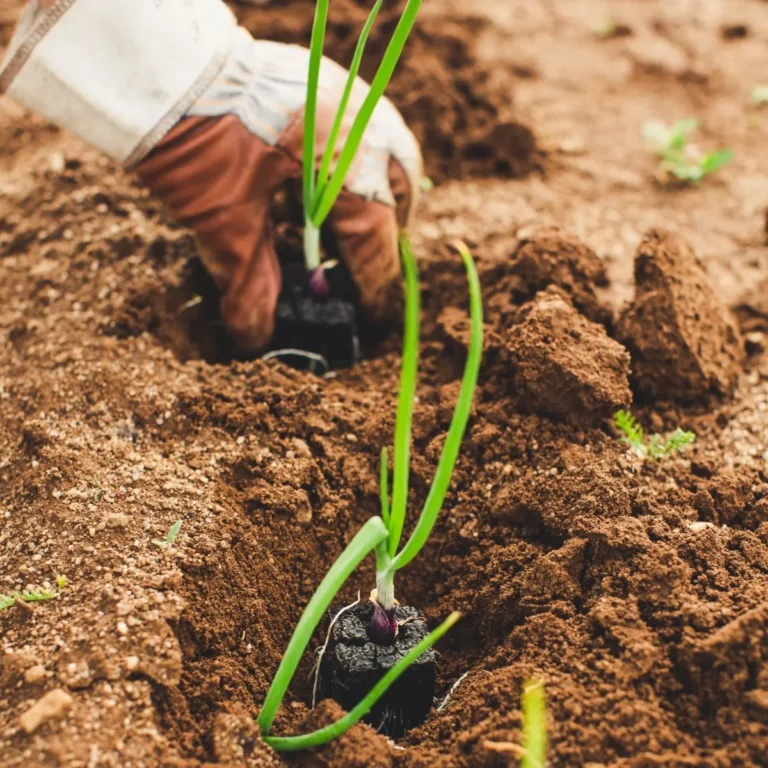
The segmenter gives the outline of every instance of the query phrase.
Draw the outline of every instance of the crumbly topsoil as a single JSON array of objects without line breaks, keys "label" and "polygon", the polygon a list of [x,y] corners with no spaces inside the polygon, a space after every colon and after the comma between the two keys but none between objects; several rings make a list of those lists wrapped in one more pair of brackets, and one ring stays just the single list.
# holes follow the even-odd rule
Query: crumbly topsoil
[{"label": "crumbly topsoil", "polygon": [[[469,768],[515,765],[521,738],[520,695],[524,680],[537,675],[547,687],[551,766],[730,768],[767,765],[768,741],[768,374],[763,305],[753,289],[768,277],[763,227],[768,196],[768,156],[759,150],[768,116],[745,105],[744,85],[768,67],[768,24],[758,2],[735,0],[720,17],[693,4],[629,3],[609,6],[632,34],[602,41],[589,30],[607,11],[601,3],[482,1],[466,21],[460,4],[444,0],[427,9],[393,94],[426,140],[427,166],[446,181],[424,198],[414,231],[423,287],[423,340],[414,428],[411,517],[425,498],[455,401],[467,344],[466,285],[460,259],[446,246],[450,237],[466,237],[477,259],[484,290],[487,347],[473,415],[443,513],[424,553],[397,580],[399,600],[423,610],[432,627],[455,608],[465,616],[438,647],[438,696],[465,675],[442,708],[396,744],[360,725],[324,750],[281,758],[261,743],[253,721],[297,619],[329,565],[377,505],[378,452],[393,436],[400,338],[389,334],[362,365],[324,380],[259,360],[223,364],[215,294],[196,259],[194,242],[134,180],[93,151],[3,99],[0,110],[0,593],[69,580],[55,599],[0,612],[0,765],[4,768],[47,766],[275,766],[282,765]],[[703,266],[691,271],[672,253],[676,296],[704,296],[716,323],[698,322],[694,347],[684,334],[691,304],[670,300],[660,326],[643,326],[644,349],[686,349],[706,373],[725,370],[724,384],[681,399],[672,368],[642,369],[637,346],[617,332],[621,311],[635,299],[634,266],[661,229],[682,237]],[[735,163],[696,190],[659,190],[638,132],[644,118],[677,119],[691,113],[702,118],[705,142],[734,148]],[[543,170],[512,181],[509,168],[473,168],[465,136],[486,136],[513,97],[519,114],[548,154]],[[693,429],[698,439],[685,453],[657,463],[641,461],[618,440],[609,413],[632,397],[647,434]],[[331,701],[310,710],[309,652],[274,726],[279,734],[320,727],[342,714]],[[303,40],[311,7],[304,0],[243,11],[251,28]],[[334,54],[344,61],[363,7],[332,3]],[[347,602],[373,587],[373,562],[367,562],[338,598]],[[640,390],[632,371],[661,376],[664,389]],[[494,101],[483,88],[492,76],[506,84],[506,101]],[[177,519],[184,523],[171,551],[157,546]],[[745,24],[746,37],[722,36],[723,24]],[[0,12],[0,46],[11,31],[6,10]],[[537,390],[535,371],[556,372]],[[556,371],[572,372],[558,391]]]}]

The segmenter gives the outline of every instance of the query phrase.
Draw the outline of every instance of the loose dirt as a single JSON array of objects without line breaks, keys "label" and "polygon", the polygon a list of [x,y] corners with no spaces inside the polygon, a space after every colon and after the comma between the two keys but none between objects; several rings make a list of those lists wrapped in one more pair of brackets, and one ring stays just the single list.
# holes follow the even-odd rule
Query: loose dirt
[{"label": "loose dirt", "polygon": [[[391,92],[424,142],[428,172],[438,185],[423,198],[413,236],[421,268],[424,314],[412,467],[411,519],[426,495],[455,401],[468,338],[466,280],[448,239],[463,236],[476,256],[484,291],[487,348],[473,414],[445,507],[429,546],[396,582],[400,601],[423,610],[431,627],[456,608],[465,616],[438,647],[438,708],[423,725],[393,743],[362,724],[318,753],[279,757],[261,743],[253,722],[297,619],[326,570],[360,525],[377,510],[379,451],[392,440],[401,339],[391,332],[360,366],[323,379],[263,360],[224,362],[215,293],[196,259],[194,241],[138,183],[95,152],[3,99],[0,110],[0,594],[34,585],[55,590],[57,573],[69,580],[55,599],[0,612],[0,766],[322,766],[475,767],[516,765],[521,737],[520,693],[525,679],[536,675],[546,686],[552,767],[768,766],[768,386],[765,217],[768,200],[767,112],[749,106],[749,90],[768,69],[768,16],[759,0],[707,3],[485,0],[472,7],[443,0],[427,5]],[[661,190],[639,131],[644,119],[676,119],[697,114],[703,145],[732,147],[735,161],[696,189]],[[698,438],[687,451],[660,462],[644,462],[619,441],[609,416],[630,399],[648,434],[691,428]],[[286,0],[258,8],[236,6],[252,31],[306,44],[312,3]],[[309,653],[274,726],[279,734],[315,728],[342,714],[331,701],[312,709]],[[346,64],[365,8],[350,1],[333,3],[329,53]],[[348,603],[373,587],[373,562],[367,562],[338,598]],[[622,24],[623,34],[602,40],[591,30],[609,16]],[[7,42],[17,1],[0,13],[0,46]],[[157,546],[177,519],[184,522],[172,550]],[[383,31],[371,39],[371,53],[381,52]],[[396,12],[383,11],[385,31]]]}]

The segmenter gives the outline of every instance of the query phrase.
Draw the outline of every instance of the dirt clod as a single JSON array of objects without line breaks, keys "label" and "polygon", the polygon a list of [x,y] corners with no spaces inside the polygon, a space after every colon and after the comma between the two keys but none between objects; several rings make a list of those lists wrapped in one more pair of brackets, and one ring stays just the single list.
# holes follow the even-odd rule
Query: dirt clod
[{"label": "dirt clod", "polygon": [[607,286],[608,280],[605,265],[595,252],[577,238],[556,228],[547,228],[521,240],[508,260],[484,268],[482,275],[482,281],[494,307],[500,305],[505,294],[517,305],[533,298],[536,293],[551,285],[555,285],[567,293],[574,306],[589,319],[598,323],[605,324],[609,322],[610,312],[600,304],[595,288]]},{"label": "dirt clod", "polygon": [[559,289],[550,288],[538,294],[530,304],[523,309],[521,323],[510,328],[506,337],[507,348],[513,369],[512,385],[524,409],[561,418],[571,423],[588,423],[611,415],[618,409],[628,406],[632,400],[629,385],[629,355],[623,347],[608,336],[604,328],[582,316]]},{"label": "dirt clod", "polygon": [[732,395],[744,359],[743,344],[736,320],[719,299],[703,265],[684,238],[663,230],[652,230],[646,234],[635,256],[635,300],[622,314],[617,327],[617,336],[632,354],[632,384],[642,397],[690,403],[707,395]]},{"label": "dirt clod", "polygon": [[67,692],[59,687],[48,692],[19,717],[19,726],[30,735],[41,725],[47,721],[60,718],[69,710],[73,703],[73,699]]}]

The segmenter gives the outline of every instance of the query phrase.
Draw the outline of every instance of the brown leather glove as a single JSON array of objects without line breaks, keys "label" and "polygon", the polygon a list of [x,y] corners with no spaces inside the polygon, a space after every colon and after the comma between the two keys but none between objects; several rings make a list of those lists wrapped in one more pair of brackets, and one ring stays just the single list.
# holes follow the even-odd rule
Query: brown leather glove
[{"label": "brown leather glove", "polygon": [[[303,97],[306,86],[306,49],[253,40],[249,37],[213,86],[137,167],[138,174],[154,193],[166,202],[172,214],[196,233],[201,249],[201,259],[221,291],[221,317],[242,351],[256,352],[267,346],[274,329],[274,314],[282,283],[270,220],[270,207],[276,190],[290,178],[300,178],[303,134]],[[398,308],[391,300],[393,284],[399,281],[398,231],[407,225],[418,191],[422,159],[415,141],[389,101],[381,100],[344,188],[327,220],[341,256],[359,290],[362,310],[373,321],[384,319]],[[316,123],[317,158],[321,158],[347,75],[345,69],[326,59],[322,64]],[[368,86],[359,81],[353,90],[337,147],[338,153]]]}]

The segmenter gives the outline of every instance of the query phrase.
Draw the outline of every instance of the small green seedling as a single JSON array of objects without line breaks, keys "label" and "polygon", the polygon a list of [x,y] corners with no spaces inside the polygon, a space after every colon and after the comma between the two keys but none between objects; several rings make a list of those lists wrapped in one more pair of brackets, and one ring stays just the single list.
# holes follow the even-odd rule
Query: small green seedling
[{"label": "small green seedling", "polygon": [[14,592],[9,595],[4,595],[0,594],[0,612],[5,610],[13,606],[18,601],[27,603],[38,602],[55,599],[58,595],[67,585],[67,580],[65,576],[61,575],[56,576],[57,591],[53,591],[40,588]]},{"label": "small green seedling", "polygon": [[645,457],[655,460],[659,460],[680,452],[687,446],[695,441],[695,434],[689,431],[685,431],[678,427],[668,438],[664,439],[661,435],[653,434],[646,442],[643,428],[629,411],[621,410],[614,415],[615,426],[624,434],[621,441],[629,445],[638,456]]},{"label": "small green seedling", "polygon": [[678,427],[665,441],[660,435],[654,434],[649,440],[647,450],[648,456],[653,459],[661,459],[682,451],[687,446],[694,442],[695,436],[693,432],[685,431]]},{"label": "small green seedling", "polygon": [[716,150],[704,153],[696,144],[689,143],[689,137],[700,125],[695,117],[676,122],[670,126],[658,121],[648,121],[643,127],[643,134],[646,141],[661,160],[656,176],[662,184],[674,180],[687,184],[697,185],[704,177],[715,173],[733,159],[733,152],[729,149]]},{"label": "small green seedling", "polygon": [[760,85],[753,88],[751,92],[751,102],[753,106],[760,106],[768,104],[768,85]]},{"label": "small green seedling", "polygon": [[381,459],[381,515],[368,520],[332,566],[306,607],[296,627],[270,687],[257,721],[266,742],[276,750],[291,751],[316,747],[340,735],[366,715],[384,693],[419,656],[441,638],[461,617],[455,611],[434,631],[406,654],[380,679],[357,706],[335,723],[307,735],[280,737],[269,735],[279,707],[313,633],[335,596],[355,569],[374,550],[377,566],[376,588],[370,596],[374,606],[374,622],[368,632],[373,639],[375,629],[390,638],[397,635],[398,626],[394,619],[394,574],[413,560],[425,545],[433,529],[448,488],[470,413],[481,361],[483,341],[482,302],[477,270],[465,245],[456,244],[467,270],[470,298],[470,341],[458,399],[430,490],[412,534],[404,546],[399,548],[408,497],[408,481],[412,418],[415,394],[419,336],[419,286],[415,260],[408,241],[403,237],[401,242],[406,288],[405,326],[400,386],[395,427],[391,505],[389,491],[387,451],[383,448]]},{"label": "small green seedling", "polygon": [[157,546],[169,551],[173,545],[182,525],[183,520],[178,520],[173,524],[168,533],[165,540],[153,540],[153,543]]},{"label": "small green seedling", "polygon": [[543,683],[536,681],[527,681],[524,687],[522,698],[523,730],[523,756],[521,762],[521,768],[545,768],[548,745],[546,700]]}]

